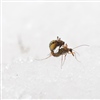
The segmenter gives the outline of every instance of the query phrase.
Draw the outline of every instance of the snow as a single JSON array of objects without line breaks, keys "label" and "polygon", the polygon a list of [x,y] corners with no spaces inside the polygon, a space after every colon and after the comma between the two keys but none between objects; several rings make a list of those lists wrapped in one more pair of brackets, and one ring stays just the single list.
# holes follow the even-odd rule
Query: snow
[{"label": "snow", "polygon": [[[63,1],[67,2],[65,1],[69,2],[74,1],[72,2],[76,2],[79,1],[77,2],[83,1],[84,3],[84,1],[88,2],[89,1],[90,2],[95,0],[63,0],[62,1]],[[53,1],[54,2],[61,1],[61,0],[28,0],[33,2],[36,1],[47,1],[45,2],[50,1],[50,2]],[[21,1],[29,1],[27,0],[9,0],[10,1],[18,1],[16,2]],[[7,1],[8,3],[8,0],[3,0],[1,1]],[[100,1],[98,0],[96,0],[96,1]]]},{"label": "snow", "polygon": [[[2,27],[3,35],[2,39],[3,39],[3,53],[2,61],[3,59],[2,65],[3,63],[2,70],[2,76],[3,74],[2,81],[3,85],[2,86],[3,99],[100,99],[100,27],[100,3],[83,3],[75,2],[71,3],[69,2],[63,3],[59,2],[53,3],[40,2],[22,3],[3,2],[3,19],[3,23]],[[61,57],[56,58],[51,56],[48,60],[40,61],[35,60],[36,58],[40,59],[46,57],[50,53],[49,46],[50,41],[56,39],[57,35],[68,44],[68,46],[72,48],[79,45],[86,44],[91,45],[88,47],[82,47],[75,49],[81,56],[77,55],[77,59],[82,62],[78,62],[72,55],[67,55],[66,60],[61,70],[61,62]]]}]

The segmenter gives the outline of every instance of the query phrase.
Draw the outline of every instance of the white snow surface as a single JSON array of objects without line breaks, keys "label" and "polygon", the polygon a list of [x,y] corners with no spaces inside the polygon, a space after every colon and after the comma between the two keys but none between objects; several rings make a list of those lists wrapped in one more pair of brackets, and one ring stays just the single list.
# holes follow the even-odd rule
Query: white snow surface
[{"label": "white snow surface", "polygon": [[[53,2],[45,3],[47,2],[39,2],[21,3],[3,2],[3,13],[3,26],[2,24],[3,30],[3,35],[2,39],[3,47],[2,46],[3,51],[2,64],[3,64],[2,69],[2,94],[3,92],[2,98],[5,99],[100,99],[100,3],[88,3],[70,2],[66,2],[61,3]],[[81,61],[81,63],[76,60],[72,55],[67,55],[66,60],[62,68],[60,67],[61,63],[61,57],[52,57],[43,61],[39,61],[35,60],[36,58],[40,59],[46,57],[50,53],[49,46],[50,41],[56,39],[57,35],[68,44],[68,46],[72,48],[79,45],[86,44],[91,45],[88,47],[82,47],[75,49],[81,56],[77,55],[77,59]]]},{"label": "white snow surface", "polygon": [[[45,2],[50,1],[48,2],[54,1],[52,2],[62,1],[67,2],[65,1],[70,2],[70,1],[73,2],[71,1],[75,2],[79,1],[77,2],[84,1],[82,2],[86,1],[85,2],[89,1],[90,2],[95,0],[3,0],[1,1],[6,1],[6,2],[10,1],[14,2],[12,1],[18,1],[16,2],[21,1],[33,1],[31,2],[37,1],[41,1],[39,2],[43,1],[47,1]],[[98,1],[100,0],[96,0],[94,1]]]}]

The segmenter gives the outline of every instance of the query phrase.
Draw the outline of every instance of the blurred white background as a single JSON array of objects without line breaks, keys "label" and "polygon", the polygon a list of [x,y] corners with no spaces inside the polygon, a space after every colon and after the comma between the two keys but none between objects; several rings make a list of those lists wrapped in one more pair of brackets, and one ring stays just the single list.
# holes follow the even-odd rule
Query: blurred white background
[{"label": "blurred white background", "polygon": [[[27,99],[25,98],[32,99],[39,98],[46,99],[44,98],[51,99],[61,99],[94,98],[100,98],[100,40],[100,2],[81,2],[83,3],[77,2],[37,2],[18,2],[3,2],[2,9],[3,16],[2,20],[3,24],[3,38],[2,36],[3,42],[3,71],[3,98],[6,99]],[[38,58],[44,58],[50,53],[49,46],[50,41],[56,39],[57,36],[61,37],[61,39],[65,41],[70,47],[74,47],[83,44],[87,44],[91,46],[87,47],[80,47],[75,50],[81,55],[76,57],[81,61],[81,63],[77,62],[75,58],[70,55],[67,56],[66,61],[62,70],[60,67],[61,58],[56,58],[52,57],[46,60],[42,61],[37,61],[33,59]]]},{"label": "blurred white background", "polygon": [[[0,8],[0,91],[1,89],[1,7]],[[1,90],[0,92],[0,99],[1,97]],[[0,4],[1,5],[1,1]]]},{"label": "blurred white background", "polygon": [[51,1],[49,2],[54,1],[70,1],[68,2],[73,1],[84,1],[82,2],[86,1],[90,1],[88,2],[93,1],[100,1],[98,0],[1,0],[4,1],[8,1],[6,2],[11,1],[18,1],[16,2],[21,1]]}]

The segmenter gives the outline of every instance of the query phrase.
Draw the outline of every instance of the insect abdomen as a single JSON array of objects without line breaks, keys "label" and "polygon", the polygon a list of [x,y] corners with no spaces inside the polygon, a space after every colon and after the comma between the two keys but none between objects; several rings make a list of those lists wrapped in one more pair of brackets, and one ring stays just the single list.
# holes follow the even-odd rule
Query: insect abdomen
[{"label": "insect abdomen", "polygon": [[58,45],[56,40],[54,40],[50,42],[49,47],[52,52]]}]

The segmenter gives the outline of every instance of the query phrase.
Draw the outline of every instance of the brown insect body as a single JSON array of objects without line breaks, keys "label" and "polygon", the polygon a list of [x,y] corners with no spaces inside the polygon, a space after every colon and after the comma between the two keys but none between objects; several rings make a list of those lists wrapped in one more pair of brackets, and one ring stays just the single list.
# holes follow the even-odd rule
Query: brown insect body
[{"label": "brown insect body", "polygon": [[54,53],[54,51],[51,51],[51,53],[54,57],[58,57],[67,53],[68,53],[68,49],[62,48],[60,48],[58,52]]},{"label": "brown insect body", "polygon": [[58,57],[62,55],[66,55],[68,53],[73,55],[74,57],[74,54],[73,49],[67,47],[69,46],[66,44],[62,46],[63,47],[59,49],[57,53],[54,53],[54,51],[51,51],[51,53],[54,57]]},{"label": "brown insect body", "polygon": [[[73,54],[71,55],[75,56],[76,60],[78,61],[76,57],[75,52],[73,52],[73,49],[77,48],[81,46],[90,46],[88,45],[82,45],[75,47],[72,49],[73,48],[68,48],[68,45],[64,43],[66,42],[62,41],[58,36],[57,39],[58,40],[52,40],[49,45],[50,50],[51,52],[49,56],[43,59],[37,59],[39,60],[43,60],[47,59],[52,56],[57,57],[61,56],[61,65],[62,67],[65,61],[67,53],[68,54]],[[55,53],[54,50],[58,47],[59,47],[58,52]],[[64,55],[64,60],[63,58]],[[77,52],[76,51],[76,53],[77,53]]]},{"label": "brown insect body", "polygon": [[59,50],[61,46],[64,45],[65,42],[63,41],[58,37],[57,36],[57,40],[52,40],[49,45],[50,51],[52,51],[53,52],[58,46],[59,48]]}]

